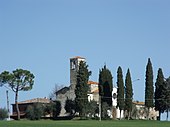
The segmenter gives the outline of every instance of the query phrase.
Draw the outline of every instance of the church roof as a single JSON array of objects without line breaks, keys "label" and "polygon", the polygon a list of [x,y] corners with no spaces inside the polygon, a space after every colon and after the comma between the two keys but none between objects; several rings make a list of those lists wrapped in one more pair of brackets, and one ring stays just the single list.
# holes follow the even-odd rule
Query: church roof
[{"label": "church roof", "polygon": [[93,84],[98,85],[100,83],[92,81],[88,81],[87,85],[88,84],[90,85]]},{"label": "church roof", "polygon": [[91,92],[93,93],[99,93],[99,90],[97,89],[93,91]]},{"label": "church roof", "polygon": [[69,92],[69,87],[65,87],[61,89],[56,92],[56,95],[61,94],[65,94],[68,90]]},{"label": "church roof", "polygon": [[[33,99],[27,100],[19,102],[18,104],[22,104],[33,103],[50,103],[50,99],[44,98],[35,98]],[[15,104],[14,103],[14,105],[15,105]]]}]

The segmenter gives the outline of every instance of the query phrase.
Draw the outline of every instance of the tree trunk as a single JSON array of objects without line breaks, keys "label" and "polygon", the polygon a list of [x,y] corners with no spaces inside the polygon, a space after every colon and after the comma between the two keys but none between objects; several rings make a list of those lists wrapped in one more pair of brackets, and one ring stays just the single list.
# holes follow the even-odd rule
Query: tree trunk
[{"label": "tree trunk", "polygon": [[161,111],[159,111],[159,117],[158,115],[157,119],[159,122],[161,118]]},{"label": "tree trunk", "polygon": [[125,120],[127,115],[128,117],[128,113],[127,110],[122,110],[124,111],[123,113]]},{"label": "tree trunk", "polygon": [[147,120],[149,120],[149,118],[150,108],[148,106],[147,116]]},{"label": "tree trunk", "polygon": [[20,120],[20,113],[18,103],[18,91],[16,91],[15,94],[16,94],[15,98],[15,102],[17,113],[17,120]]},{"label": "tree trunk", "polygon": [[168,121],[168,116],[169,118],[168,113],[169,113],[167,108],[167,114],[166,121]]},{"label": "tree trunk", "polygon": [[121,109],[120,111],[120,121],[121,119]]},{"label": "tree trunk", "polygon": [[130,119],[131,114],[129,110],[128,112],[128,120],[130,120]]}]

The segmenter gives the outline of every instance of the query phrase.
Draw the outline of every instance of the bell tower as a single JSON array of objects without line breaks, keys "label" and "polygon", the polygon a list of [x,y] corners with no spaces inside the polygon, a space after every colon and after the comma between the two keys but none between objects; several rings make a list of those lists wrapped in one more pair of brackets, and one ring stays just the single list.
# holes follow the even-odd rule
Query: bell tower
[{"label": "bell tower", "polygon": [[78,56],[75,57],[71,58],[70,59],[70,83],[71,89],[75,89],[75,88],[77,81],[77,73],[79,69],[79,65],[81,61],[86,61],[86,59],[82,57]]}]

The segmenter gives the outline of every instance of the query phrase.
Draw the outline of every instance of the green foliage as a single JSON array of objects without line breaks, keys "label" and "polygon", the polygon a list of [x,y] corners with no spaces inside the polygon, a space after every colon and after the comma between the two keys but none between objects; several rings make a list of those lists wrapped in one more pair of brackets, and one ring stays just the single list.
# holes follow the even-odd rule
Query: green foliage
[{"label": "green foliage", "polygon": [[112,80],[113,78],[110,70],[106,68],[106,66],[104,66],[104,68],[101,69],[99,73],[99,94],[101,97],[101,101],[102,103],[105,102],[111,107],[112,105],[112,93],[113,85],[112,81],[113,82]]},{"label": "green foliage", "polygon": [[44,109],[42,104],[38,104],[38,103],[34,105],[34,110],[35,120],[39,120],[43,115],[44,113]]},{"label": "green foliage", "polygon": [[107,102],[103,102],[101,106],[101,111],[102,109],[101,114],[103,119],[108,119],[109,117],[107,111],[108,110],[110,110],[111,109]]},{"label": "green foliage", "polygon": [[123,78],[122,69],[119,65],[117,73],[117,88],[118,86],[117,93],[117,107],[119,107],[120,111],[123,110],[124,110],[124,104],[125,106],[124,102],[125,104],[124,99],[124,85]]},{"label": "green foliage", "polygon": [[137,119],[138,117],[138,110],[135,104],[132,104],[131,119],[132,118],[133,119]]},{"label": "green foliage", "polygon": [[76,99],[75,97],[76,109],[76,111],[79,112],[79,113],[81,117],[85,117],[87,113],[87,108],[88,98],[87,93],[88,95],[89,85],[86,83],[88,83],[89,77],[91,74],[92,73],[88,71],[88,65],[86,65],[86,63],[82,61],[80,63],[78,72],[77,77],[77,82],[75,90]]},{"label": "green foliage", "polygon": [[158,73],[155,85],[155,110],[159,111],[159,116],[158,120],[160,120],[161,111],[162,113],[163,111],[163,107],[162,106],[163,102],[163,98],[161,98],[163,93],[163,88],[164,80],[164,76],[161,68],[159,68],[158,71]]},{"label": "green foliage", "polygon": [[0,76],[0,86],[3,86],[4,84],[8,84],[8,80],[9,82],[12,77],[12,75],[7,71],[5,71],[1,73]]},{"label": "green foliage", "polygon": [[4,108],[0,108],[0,120],[3,120],[8,117],[8,111]]},{"label": "green foliage", "polygon": [[29,120],[34,120],[34,107],[31,105],[29,105],[26,110],[26,118],[31,119]]},{"label": "green foliage", "polygon": [[27,108],[26,113],[26,117],[31,120],[38,120],[43,116],[44,110],[43,105],[38,103],[35,104],[31,105],[30,104]]},{"label": "green foliage", "polygon": [[74,115],[76,107],[75,109],[75,101],[67,99],[65,105],[65,109],[67,113],[70,113],[70,115]]},{"label": "green foliage", "polygon": [[53,106],[53,118],[56,119],[59,115],[61,111],[61,102],[59,101],[55,101],[54,105]]},{"label": "green foliage", "polygon": [[1,85],[8,84],[11,89],[15,92],[20,91],[27,91],[31,89],[32,89],[32,87],[34,83],[34,76],[31,72],[30,74],[30,71],[21,69],[17,69],[15,70],[11,73],[7,71],[2,72],[0,75],[0,83]]},{"label": "green foliage", "polygon": [[96,101],[91,101],[88,103],[88,107],[87,112],[90,118],[93,118],[97,116],[95,115],[99,112],[99,108],[98,105]]},{"label": "green foliage", "polygon": [[153,102],[154,96],[153,79],[153,75],[152,64],[150,59],[149,57],[148,62],[146,68],[146,74],[145,89],[145,105],[148,109],[149,108],[154,106]]},{"label": "green foliage", "polygon": [[132,84],[130,71],[129,68],[126,75],[125,84],[125,109],[128,113],[128,119],[129,119],[132,109],[132,105],[133,93]]},{"label": "green foliage", "polygon": [[19,121],[20,117],[20,113],[18,105],[18,92],[21,91],[26,91],[31,90],[34,83],[34,76],[30,71],[21,69],[17,69],[15,70],[11,73],[7,71],[2,72],[0,75],[0,84],[1,86],[7,84],[8,84],[11,89],[15,92],[15,102],[17,111],[18,119]]},{"label": "green foliage", "polygon": [[167,120],[168,118],[168,113],[170,110],[170,77],[165,80],[167,81],[164,81],[162,89],[161,98],[163,101],[161,103],[161,111],[163,112],[167,112]]},{"label": "green foliage", "polygon": [[46,115],[50,115],[51,118],[56,119],[59,115],[61,111],[61,102],[59,101],[54,101],[56,102],[51,102],[47,104],[43,104],[44,110],[43,116],[44,115],[45,117]]},{"label": "green foliage", "polygon": [[44,116],[49,115],[51,116],[49,117],[52,117],[54,106],[54,102],[51,102],[47,104],[44,104]]}]

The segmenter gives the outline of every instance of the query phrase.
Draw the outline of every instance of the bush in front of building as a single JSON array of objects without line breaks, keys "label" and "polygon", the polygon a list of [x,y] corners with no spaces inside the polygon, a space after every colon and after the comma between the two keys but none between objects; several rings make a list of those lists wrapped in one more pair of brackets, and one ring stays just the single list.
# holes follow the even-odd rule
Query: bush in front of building
[{"label": "bush in front of building", "polygon": [[8,111],[4,108],[0,108],[0,120],[3,120],[8,117]]},{"label": "bush in front of building", "polygon": [[38,103],[31,105],[27,107],[26,114],[26,118],[27,118],[31,120],[40,120],[43,115],[44,111],[43,105]]},{"label": "bush in front of building", "polygon": [[70,115],[74,115],[75,113],[76,107],[75,109],[76,104],[75,106],[75,101],[67,99],[65,103],[65,108],[66,112],[70,114]]},{"label": "bush in front of building", "polygon": [[59,101],[55,101],[54,105],[53,106],[53,119],[57,119],[57,118],[59,115],[61,111],[61,102]]}]

